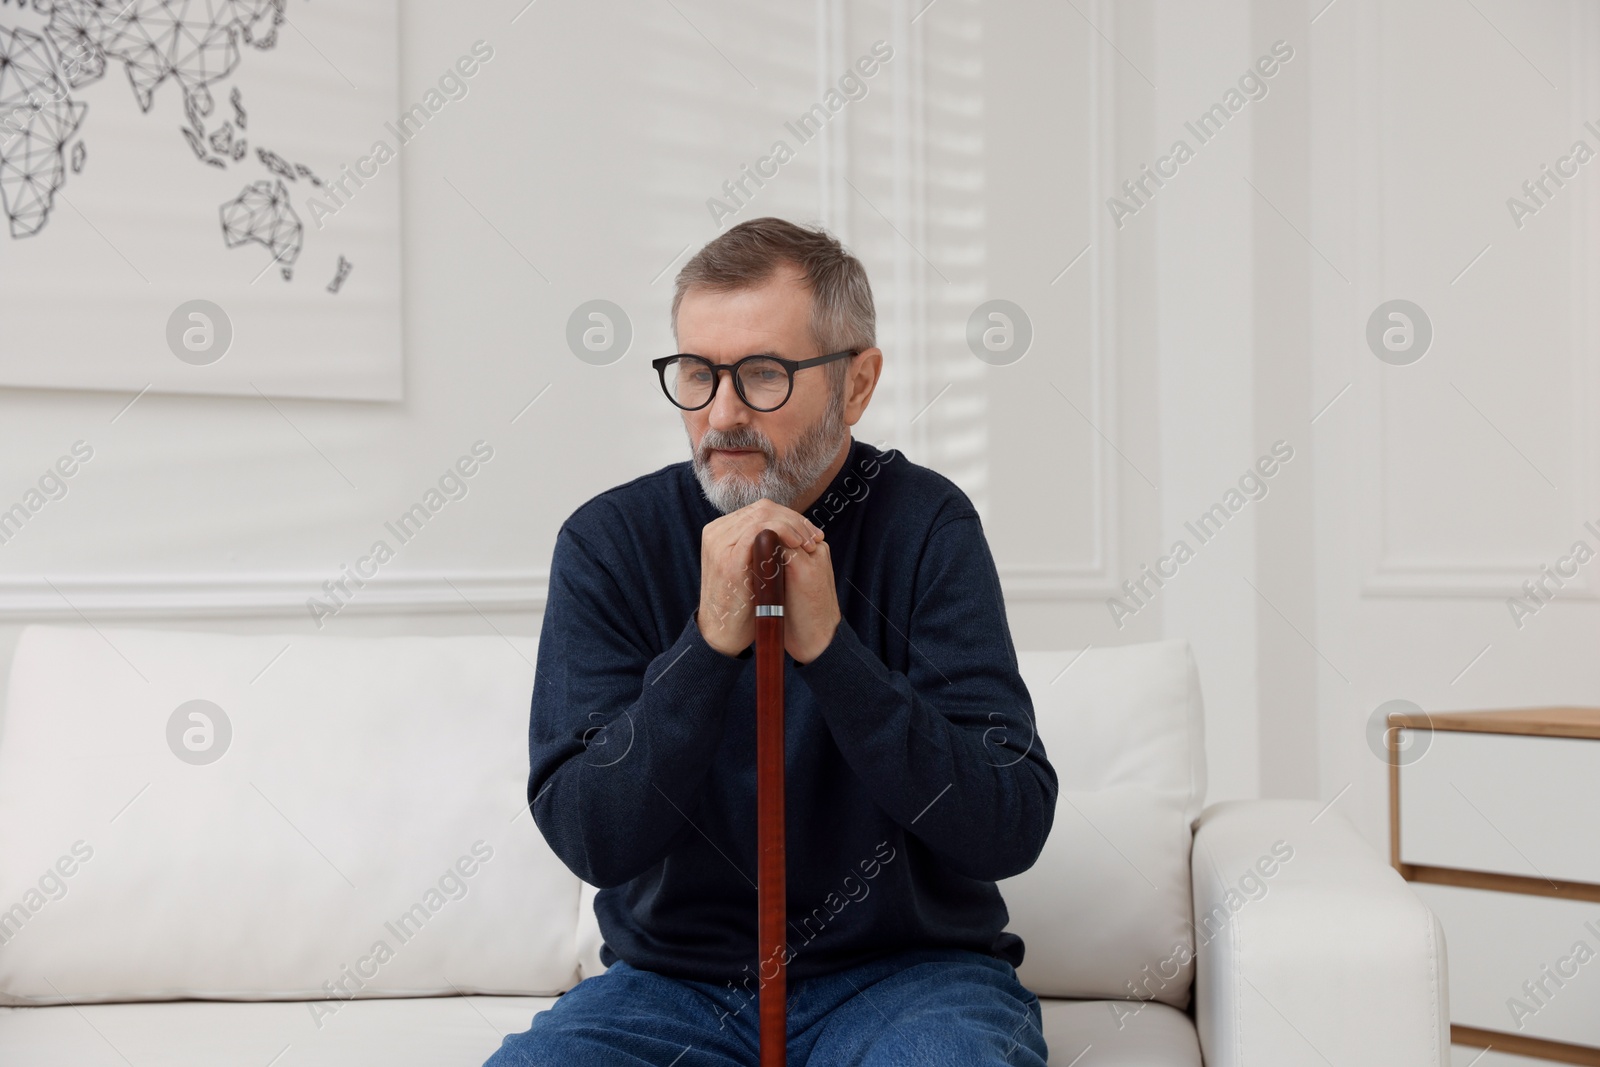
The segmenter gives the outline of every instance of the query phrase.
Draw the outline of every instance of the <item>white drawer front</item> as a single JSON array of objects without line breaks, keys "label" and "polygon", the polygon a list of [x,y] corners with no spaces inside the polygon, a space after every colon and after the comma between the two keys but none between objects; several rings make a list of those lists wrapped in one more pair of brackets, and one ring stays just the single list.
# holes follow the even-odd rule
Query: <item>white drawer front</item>
[{"label": "white drawer front", "polygon": [[1408,740],[1428,745],[1419,759],[1400,770],[1401,858],[1406,863],[1460,868],[1600,884],[1600,740],[1435,731]]},{"label": "white drawer front", "polygon": [[1451,1017],[1453,1023],[1527,1036],[1600,1047],[1600,905],[1429,884],[1412,886],[1439,918],[1446,934]]}]

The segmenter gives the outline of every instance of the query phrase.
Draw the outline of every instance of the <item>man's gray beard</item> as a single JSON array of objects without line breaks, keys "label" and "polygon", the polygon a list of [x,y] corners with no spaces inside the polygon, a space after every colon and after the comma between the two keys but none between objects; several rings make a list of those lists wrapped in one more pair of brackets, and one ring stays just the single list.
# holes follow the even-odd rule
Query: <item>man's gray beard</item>
[{"label": "man's gray beard", "polygon": [[[843,392],[840,388],[832,398],[822,418],[802,434],[785,457],[776,457],[772,443],[752,426],[747,425],[728,434],[708,427],[693,458],[693,468],[704,495],[720,513],[729,514],[764,498],[790,508],[801,494],[813,485],[833,462],[845,437]],[[709,453],[714,449],[747,449],[759,449],[765,456],[764,470],[756,481],[752,482],[738,472],[731,472],[717,479],[710,468]]]}]

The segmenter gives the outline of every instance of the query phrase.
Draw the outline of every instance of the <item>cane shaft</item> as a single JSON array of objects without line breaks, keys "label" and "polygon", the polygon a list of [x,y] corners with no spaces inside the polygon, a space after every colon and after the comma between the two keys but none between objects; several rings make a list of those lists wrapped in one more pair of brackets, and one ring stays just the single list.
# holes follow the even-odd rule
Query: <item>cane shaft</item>
[{"label": "cane shaft", "polygon": [[765,529],[758,536],[752,556],[752,575],[755,592],[757,721],[756,728],[758,885],[758,966],[760,1067],[786,1067],[786,893],[784,721],[784,642],[782,545],[775,533]]}]

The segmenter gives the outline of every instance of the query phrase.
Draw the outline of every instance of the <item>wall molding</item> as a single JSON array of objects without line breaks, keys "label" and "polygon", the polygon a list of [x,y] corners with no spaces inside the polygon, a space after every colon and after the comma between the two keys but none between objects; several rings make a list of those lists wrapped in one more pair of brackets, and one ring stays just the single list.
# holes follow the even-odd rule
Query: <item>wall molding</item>
[{"label": "wall molding", "polygon": [[[320,594],[327,572],[280,571],[249,574],[179,573],[143,576],[79,574],[0,578],[0,624],[101,621],[108,619],[170,620],[216,618],[297,618],[312,624],[307,599]],[[339,614],[382,615],[424,614],[531,613],[542,617],[548,593],[549,575],[547,568],[512,571],[435,571],[375,577],[339,610]],[[1094,579],[1066,568],[1000,567],[1002,592],[1008,603],[1046,602],[1087,596]]]},{"label": "wall molding", "polygon": [[[1117,362],[1116,231],[1104,206],[1112,190],[1117,188],[1115,64],[1106,62],[1104,54],[1110,47],[1093,32],[1086,35],[1088,142],[1086,148],[1089,189],[1086,205],[1090,247],[1081,268],[1089,272],[1088,354],[1090,413],[1097,431],[1090,434],[1090,453],[1094,544],[1088,564],[1053,563],[998,566],[1007,600],[1027,601],[1096,602],[1123,595],[1120,588],[1123,526],[1121,509],[1124,472],[1119,459],[1105,441],[1119,439]],[[1088,17],[1092,26],[1108,26],[1116,20],[1110,0],[1090,0]]]},{"label": "wall molding", "polygon": [[[1520,567],[1498,563],[1424,564],[1386,566],[1368,573],[1361,586],[1362,595],[1369,597],[1500,599],[1524,596],[1521,583],[1538,578],[1541,565],[1554,562],[1550,560],[1532,562]],[[1581,570],[1577,578],[1565,578],[1559,596],[1563,599],[1598,599],[1600,595],[1584,578]]]},{"label": "wall molding", "polygon": [[[1090,232],[1093,245],[1089,252],[1091,391],[1094,398],[1096,423],[1112,441],[1119,437],[1118,396],[1115,353],[1117,312],[1115,231],[1104,205],[1110,190],[1116,188],[1115,163],[1116,102],[1113,65],[1103,61],[1103,48],[1096,35],[1088,37],[1089,104]],[[1070,568],[1056,568],[1055,579],[1070,586],[1064,598],[1100,600],[1121,595],[1118,571],[1121,561],[1121,498],[1122,468],[1098,433],[1094,438],[1096,529],[1095,567],[1081,577]],[[1115,18],[1108,0],[1094,0],[1090,6],[1094,26],[1109,24]]]},{"label": "wall molding", "polygon": [[[248,574],[182,573],[142,576],[82,574],[0,578],[0,621],[16,622],[118,618],[175,619],[230,617],[298,617],[311,624],[308,598],[321,596],[328,572],[280,571]],[[548,588],[548,571],[436,571],[376,576],[350,598],[338,614],[542,612]]]},{"label": "wall molding", "polygon": [[[1388,395],[1378,368],[1368,368],[1365,380],[1374,393],[1375,444],[1366,449],[1364,468],[1378,489],[1376,506],[1368,513],[1367,560],[1360,587],[1362,597],[1499,599],[1522,595],[1521,583],[1538,578],[1541,567],[1564,554],[1572,541],[1561,543],[1547,559],[1515,560],[1503,556],[1449,563],[1396,559],[1383,533],[1387,524],[1384,452],[1388,449]],[[1597,300],[1586,281],[1599,275],[1589,234],[1594,193],[1586,184],[1571,205],[1573,221],[1568,249],[1568,300],[1571,322],[1569,417],[1573,430],[1572,477],[1562,491],[1572,538],[1591,539],[1581,528],[1585,518],[1597,514],[1594,478],[1600,464],[1593,438],[1590,397],[1596,396],[1595,373],[1580,355],[1596,347]],[[1358,201],[1363,307],[1369,309],[1390,296],[1384,282],[1381,93],[1383,62],[1381,44],[1374,46],[1377,56],[1358,57],[1375,66],[1377,78],[1363,78],[1356,164],[1367,177],[1360,187]],[[1592,113],[1596,74],[1588,42],[1600,21],[1585,5],[1569,0],[1567,7],[1572,78],[1566,96],[1567,122],[1576,131]],[[1563,586],[1561,597],[1584,600],[1600,598],[1585,568]]]}]

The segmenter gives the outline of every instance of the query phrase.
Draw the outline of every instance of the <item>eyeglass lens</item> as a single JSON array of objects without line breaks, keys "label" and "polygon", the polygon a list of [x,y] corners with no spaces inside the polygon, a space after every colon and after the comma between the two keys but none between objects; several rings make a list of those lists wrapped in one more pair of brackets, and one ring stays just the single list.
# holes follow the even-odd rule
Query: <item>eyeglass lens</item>
[{"label": "eyeglass lens", "polygon": [[[760,409],[768,409],[778,406],[785,400],[789,390],[787,369],[774,359],[758,358],[743,362],[738,371],[740,391],[751,406]],[[708,361],[680,357],[671,361],[665,368],[663,378],[674,401],[685,408],[697,408],[704,405],[711,396],[715,373]]]}]

